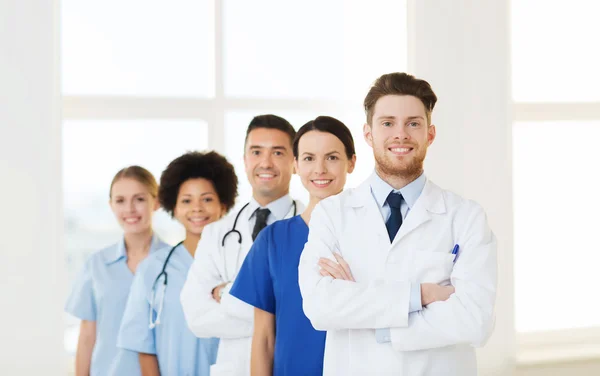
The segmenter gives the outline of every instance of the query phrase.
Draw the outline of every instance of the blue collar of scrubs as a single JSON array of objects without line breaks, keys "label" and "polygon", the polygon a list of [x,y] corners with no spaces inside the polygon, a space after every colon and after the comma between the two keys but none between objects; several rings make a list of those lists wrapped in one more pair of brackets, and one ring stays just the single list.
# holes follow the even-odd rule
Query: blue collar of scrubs
[{"label": "blue collar of scrubs", "polygon": [[[118,261],[121,259],[126,257],[126,249],[124,237],[116,244],[115,251],[113,254],[106,255],[108,256],[104,259],[106,264],[110,264]],[[149,251],[150,253],[157,248],[159,242],[158,238],[154,232],[153,234]]]}]

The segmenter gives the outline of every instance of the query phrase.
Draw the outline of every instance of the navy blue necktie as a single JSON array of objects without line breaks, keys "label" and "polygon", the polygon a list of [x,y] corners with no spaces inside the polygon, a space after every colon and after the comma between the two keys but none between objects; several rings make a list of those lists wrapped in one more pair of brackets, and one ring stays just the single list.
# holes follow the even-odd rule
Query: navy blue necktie
[{"label": "navy blue necktie", "polygon": [[394,238],[402,224],[402,216],[400,208],[403,198],[401,194],[397,193],[391,192],[388,196],[386,200],[391,210],[391,214],[389,218],[386,223],[386,226],[391,243]]}]

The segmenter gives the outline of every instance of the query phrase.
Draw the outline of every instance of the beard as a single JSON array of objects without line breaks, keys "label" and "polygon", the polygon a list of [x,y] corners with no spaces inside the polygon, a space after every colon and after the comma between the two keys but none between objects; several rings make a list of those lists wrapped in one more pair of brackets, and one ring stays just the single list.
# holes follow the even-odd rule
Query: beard
[{"label": "beard", "polygon": [[422,150],[415,145],[414,144],[413,149],[414,156],[407,158],[397,158],[387,151],[387,147],[377,151],[374,154],[377,170],[381,173],[388,176],[398,177],[404,179],[411,180],[419,176],[422,172],[427,149],[426,147]]}]

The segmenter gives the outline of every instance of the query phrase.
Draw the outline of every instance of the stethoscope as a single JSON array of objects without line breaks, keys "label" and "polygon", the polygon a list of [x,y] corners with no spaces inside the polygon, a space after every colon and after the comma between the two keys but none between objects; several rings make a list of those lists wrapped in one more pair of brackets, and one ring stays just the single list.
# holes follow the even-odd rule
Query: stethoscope
[{"label": "stethoscope", "polygon": [[[228,236],[235,233],[238,237],[238,244],[240,245],[238,248],[238,260],[239,258],[239,253],[242,241],[242,236],[241,232],[237,228],[237,223],[242,212],[248,207],[250,203],[246,203],[238,212],[235,218],[232,229],[225,233],[222,239],[222,247],[225,247],[225,242]],[[226,256],[226,252],[223,252],[224,266],[224,270],[225,278],[228,279],[227,263]],[[293,216],[295,217],[297,214],[297,205],[295,200],[293,200]]]},{"label": "stethoscope", "polygon": [[[182,240],[170,250],[166,259],[163,264],[161,272],[157,277],[154,282],[152,288],[150,305],[151,307],[149,315],[149,328],[153,329],[160,324],[160,318],[163,308],[164,300],[167,284],[168,275],[166,271],[167,266],[170,258],[174,252],[176,248],[180,246],[183,242]],[[156,285],[161,277],[164,275],[164,280],[162,286],[162,293],[160,296],[160,300],[155,321],[153,323],[152,312],[152,307],[154,307],[155,300],[156,294]]]}]

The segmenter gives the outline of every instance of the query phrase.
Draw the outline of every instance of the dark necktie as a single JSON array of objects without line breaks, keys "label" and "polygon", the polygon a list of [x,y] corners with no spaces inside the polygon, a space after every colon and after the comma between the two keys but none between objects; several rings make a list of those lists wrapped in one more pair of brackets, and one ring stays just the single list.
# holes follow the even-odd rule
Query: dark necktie
[{"label": "dark necktie", "polygon": [[386,224],[389,237],[391,243],[394,238],[402,224],[402,216],[400,208],[403,199],[401,194],[397,193],[391,192],[388,196],[386,200],[391,210],[391,214]]},{"label": "dark necktie", "polygon": [[255,213],[256,219],[256,220],[252,234],[252,240],[254,241],[262,229],[266,227],[267,223],[267,218],[270,214],[270,210],[265,208],[266,209],[257,209]]}]

